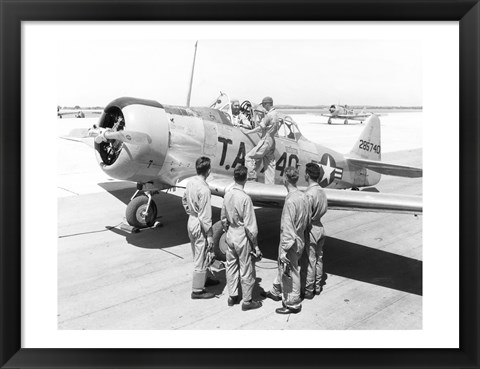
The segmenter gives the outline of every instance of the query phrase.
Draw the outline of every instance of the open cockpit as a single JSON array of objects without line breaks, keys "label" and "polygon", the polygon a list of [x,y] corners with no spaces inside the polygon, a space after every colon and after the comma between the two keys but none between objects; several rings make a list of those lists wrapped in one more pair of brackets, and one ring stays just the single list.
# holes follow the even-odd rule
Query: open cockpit
[{"label": "open cockpit", "polygon": [[[241,126],[248,129],[252,129],[258,126],[267,113],[267,112],[260,103],[255,106],[248,100],[244,100],[240,105],[239,112],[235,112],[234,104],[236,100],[231,100],[229,96],[226,93],[222,92],[220,94],[210,106],[210,108],[217,110],[227,117],[227,120],[231,125],[239,127]],[[297,124],[292,117],[284,114],[280,113],[280,125],[277,137],[298,141],[302,135]],[[243,115],[246,119],[250,127],[246,127],[237,123],[238,120],[237,115]]]}]

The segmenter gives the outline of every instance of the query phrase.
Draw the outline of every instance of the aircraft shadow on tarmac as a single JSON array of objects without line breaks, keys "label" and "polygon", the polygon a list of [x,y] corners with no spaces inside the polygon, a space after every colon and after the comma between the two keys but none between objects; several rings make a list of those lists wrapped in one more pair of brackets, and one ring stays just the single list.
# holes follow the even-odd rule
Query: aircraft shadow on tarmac
[{"label": "aircraft shadow on tarmac", "polygon": [[[142,230],[138,233],[130,233],[117,228],[109,229],[115,233],[125,235],[127,242],[133,246],[150,249],[166,248],[190,242],[186,228],[187,220],[187,216],[182,205],[181,197],[168,193],[162,193],[154,197],[155,202],[158,210],[158,220],[162,223],[162,227]],[[115,183],[99,183],[102,188],[127,205],[135,190],[135,186],[118,190],[110,190],[115,187]],[[220,219],[220,210],[212,207],[212,215],[213,219]]]},{"label": "aircraft shadow on tarmac", "polygon": [[325,243],[324,250],[324,265],[327,273],[381,286],[418,295],[422,295],[422,261],[383,251],[338,239],[327,236]]},{"label": "aircraft shadow on tarmac", "polygon": [[[422,261],[395,254],[339,239],[327,236],[324,248],[324,264],[326,273],[398,290],[422,296]],[[190,242],[186,230],[187,216],[183,208],[180,197],[169,193],[163,193],[155,198],[163,227],[144,230],[138,233],[132,234],[116,228],[109,229],[113,232],[124,235],[128,243],[133,246],[150,249],[162,249]],[[277,260],[279,240],[281,209],[260,208],[255,211],[259,230],[259,244],[265,259]],[[102,183],[101,186],[111,194],[126,204],[130,201],[134,188],[109,191],[113,183]],[[220,219],[220,209],[212,207],[212,218],[214,223]],[[221,283],[222,288],[225,283]]]}]

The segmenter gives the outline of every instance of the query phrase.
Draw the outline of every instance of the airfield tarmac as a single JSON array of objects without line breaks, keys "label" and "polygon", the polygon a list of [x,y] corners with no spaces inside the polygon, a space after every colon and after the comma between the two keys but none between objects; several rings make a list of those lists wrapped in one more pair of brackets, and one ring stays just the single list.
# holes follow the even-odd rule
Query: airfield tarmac
[{"label": "airfield tarmac", "polygon": [[[135,190],[135,184],[110,179],[98,168],[93,149],[80,143],[58,138],[58,328],[77,330],[122,329],[216,329],[405,330],[422,329],[422,216],[342,211],[329,211],[323,219],[327,234],[324,255],[325,268],[328,278],[320,296],[304,301],[302,312],[296,315],[277,315],[274,310],[282,304],[263,299],[263,308],[242,313],[240,305],[228,307],[224,272],[216,275],[223,282],[212,289],[219,297],[209,300],[190,300],[192,257],[186,227],[187,217],[181,204],[182,190],[164,192],[155,199],[163,226],[131,234],[118,228],[124,218],[126,204]],[[392,112],[382,118],[382,161],[422,167],[422,112]],[[259,243],[265,258],[256,265],[257,281],[253,298],[260,299],[260,289],[270,289],[275,274],[281,209],[256,209],[259,231]],[[340,152],[349,152],[364,125],[354,122],[346,126],[339,120],[328,126],[325,117],[311,114],[292,115],[303,134],[311,140],[324,144]],[[376,188],[382,192],[422,195],[422,180],[383,176]],[[75,128],[91,126],[97,119],[73,119],[57,119],[57,134],[61,136]],[[213,196],[213,222],[218,221],[222,199]]]}]

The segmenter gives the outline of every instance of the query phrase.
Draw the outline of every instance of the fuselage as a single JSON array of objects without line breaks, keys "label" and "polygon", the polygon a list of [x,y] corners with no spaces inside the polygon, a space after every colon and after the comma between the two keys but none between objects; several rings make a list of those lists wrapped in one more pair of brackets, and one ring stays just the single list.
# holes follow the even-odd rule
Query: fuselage
[{"label": "fuselage", "polygon": [[[152,188],[162,189],[174,186],[180,181],[196,174],[195,162],[198,157],[205,156],[211,158],[213,176],[232,177],[234,168],[238,165],[244,165],[245,155],[260,141],[260,134],[246,135],[238,128],[232,125],[227,114],[212,108],[198,107],[200,108],[163,105],[155,101],[130,98],[120,98],[107,105],[99,123],[100,127],[127,130],[147,133],[151,139],[150,145],[135,146],[114,142],[95,144],[97,159],[102,169],[111,177],[149,185]],[[368,186],[378,183],[380,176],[372,171],[350,167],[345,160],[344,155],[319,144],[310,141],[301,135],[297,128],[283,123],[275,142],[275,184],[282,184],[285,170],[289,166],[296,166],[300,172],[299,185],[306,185],[304,178],[306,162],[319,163],[321,175],[319,182],[322,187],[335,188],[346,188]],[[263,183],[263,174],[259,172],[258,181]],[[118,127],[119,118],[123,119],[122,125]]]}]

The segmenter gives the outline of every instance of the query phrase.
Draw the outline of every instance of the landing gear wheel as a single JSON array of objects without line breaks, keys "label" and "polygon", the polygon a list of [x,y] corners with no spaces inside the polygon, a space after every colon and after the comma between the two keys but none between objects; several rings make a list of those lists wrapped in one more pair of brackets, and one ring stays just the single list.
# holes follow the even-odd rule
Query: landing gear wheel
[{"label": "landing gear wheel", "polygon": [[144,228],[153,226],[157,217],[157,208],[155,202],[152,200],[149,207],[148,212],[146,212],[148,201],[148,196],[139,196],[130,201],[126,209],[126,219],[129,225],[138,228]]},{"label": "landing gear wheel", "polygon": [[217,221],[212,227],[213,231],[213,242],[214,246],[213,246],[215,257],[218,260],[222,261],[226,261],[226,258],[227,244],[225,240],[226,234],[223,230],[222,226],[221,221]]},{"label": "landing gear wheel", "polygon": [[359,188],[357,187],[352,187],[352,191],[359,191]]},{"label": "landing gear wheel", "polygon": [[331,124],[332,121],[330,117],[328,120],[328,124]]},{"label": "landing gear wheel", "polygon": [[348,120],[346,119],[345,118],[344,124],[348,124]]}]

